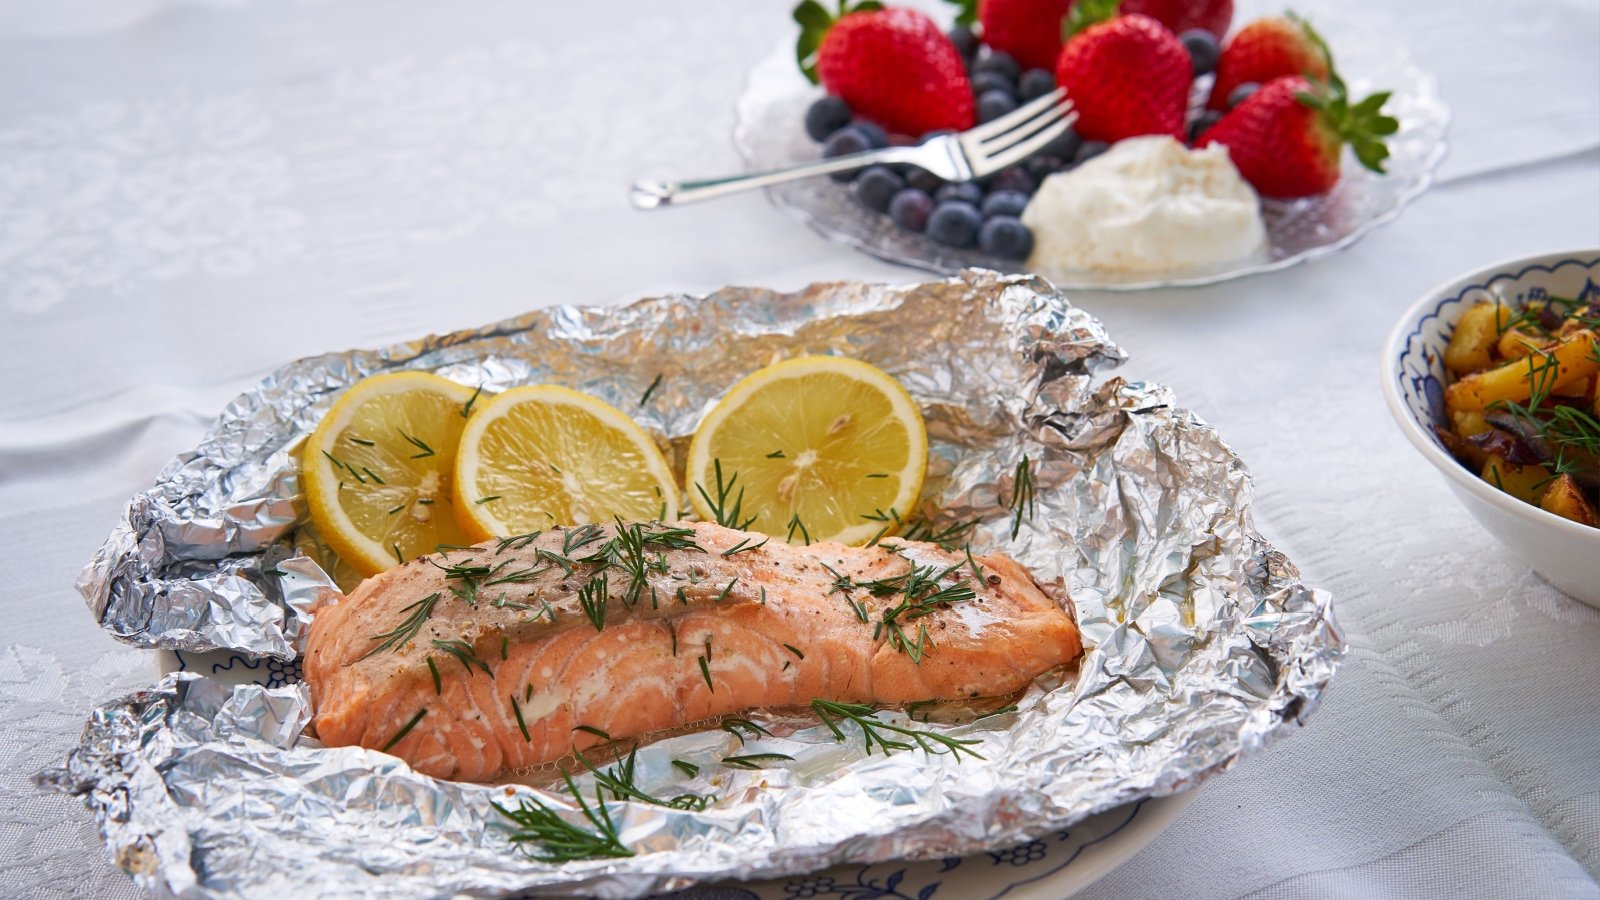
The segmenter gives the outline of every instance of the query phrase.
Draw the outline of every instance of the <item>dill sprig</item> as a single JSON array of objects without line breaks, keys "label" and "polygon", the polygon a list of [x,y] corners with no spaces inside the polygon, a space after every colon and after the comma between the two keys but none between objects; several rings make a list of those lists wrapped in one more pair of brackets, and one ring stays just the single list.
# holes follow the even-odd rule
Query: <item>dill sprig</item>
[{"label": "dill sprig", "polygon": [[653,380],[644,392],[637,404],[641,407],[645,405],[653,394],[661,384],[665,373],[657,373]]},{"label": "dill sprig", "polygon": [[414,447],[418,449],[419,452],[411,456],[410,459],[418,459],[430,457],[436,455],[435,451],[426,443],[420,439],[397,428],[398,433],[409,443]]},{"label": "dill sprig", "polygon": [[488,664],[476,656],[472,647],[469,643],[461,640],[445,640],[433,639],[432,645],[456,658],[467,672],[469,676],[473,675],[473,667],[476,666],[492,677],[493,673]]},{"label": "dill sprig", "polygon": [[1015,469],[1011,496],[1005,505],[1014,511],[1011,533],[1013,541],[1019,534],[1024,515],[1031,519],[1034,513],[1035,501],[1035,485],[1029,457],[1025,454]]},{"label": "dill sprig", "polygon": [[746,552],[759,549],[765,545],[772,538],[768,537],[763,538],[759,543],[751,544],[752,538],[747,537],[740,540],[737,544],[719,554],[723,557],[730,557],[742,552]]},{"label": "dill sprig", "polygon": [[442,694],[442,683],[440,674],[432,656],[427,657],[426,663],[430,672],[436,695]]},{"label": "dill sprig", "polygon": [[760,725],[746,718],[729,716],[723,719],[719,728],[739,739],[741,746],[745,744],[747,735],[753,739],[762,736],[772,736],[771,732]]},{"label": "dill sprig", "polygon": [[595,802],[593,807],[586,803],[570,775],[562,771],[566,786],[582,814],[593,830],[568,822],[556,812],[535,798],[520,798],[518,808],[510,809],[492,800],[491,806],[516,826],[507,839],[520,846],[538,845],[539,850],[528,851],[540,862],[556,863],[595,858],[621,858],[634,856],[633,852],[620,842],[617,828],[605,806],[598,785],[595,791]]},{"label": "dill sprig", "polygon": [[698,812],[704,810],[714,798],[710,796],[692,793],[684,793],[665,800],[648,793],[638,787],[636,781],[636,759],[639,745],[634,745],[627,756],[618,760],[616,764],[605,769],[600,769],[593,765],[581,751],[574,750],[574,755],[593,777],[597,786],[610,792],[616,800],[632,800],[657,806]]},{"label": "dill sprig", "polygon": [[698,665],[706,684],[711,692],[715,694],[715,689],[709,667],[712,655],[711,640],[709,636],[707,636],[704,643],[704,653],[698,657]]},{"label": "dill sprig", "polygon": [[882,721],[875,716],[876,709],[864,704],[844,703],[815,699],[810,706],[839,742],[847,739],[840,722],[854,723],[860,730],[869,756],[877,746],[886,756],[897,750],[909,750],[915,746],[930,755],[950,754],[959,760],[962,752],[982,760],[982,755],[971,749],[971,745],[982,743],[977,739],[962,739],[932,731],[924,731]]},{"label": "dill sprig", "polygon": [[787,526],[786,542],[791,542],[797,529],[802,536],[804,545],[809,547],[812,542],[812,538],[806,525],[796,512],[791,519]]},{"label": "dill sprig", "polygon": [[409,614],[395,629],[375,636],[371,639],[381,642],[360,659],[365,659],[383,651],[401,646],[415,638],[422,626],[431,615],[442,594],[435,592],[404,608],[400,611]]},{"label": "dill sprig", "polygon": [[742,517],[742,504],[744,497],[744,489],[740,486],[735,494],[734,490],[738,479],[738,472],[725,480],[720,458],[713,459],[715,484],[715,498],[697,481],[694,487],[712,511],[714,519],[718,525],[739,530],[745,530],[756,520],[756,516]]},{"label": "dill sprig", "polygon": [[594,576],[578,590],[578,601],[583,611],[597,631],[604,631],[606,608],[609,601],[609,588],[607,575],[603,572]]},{"label": "dill sprig", "polygon": [[508,549],[520,550],[525,548],[543,533],[540,531],[534,531],[526,534],[510,536],[499,540],[495,553],[499,555]]},{"label": "dill sprig", "polygon": [[909,521],[899,536],[905,540],[932,543],[950,551],[964,542],[979,523],[978,519],[956,520],[947,525],[937,528],[926,519],[917,518]]},{"label": "dill sprig", "polygon": [[520,706],[514,694],[510,694],[509,698],[519,730],[523,737],[525,742],[531,742],[531,738]]},{"label": "dill sprig", "polygon": [[417,712],[393,737],[380,748],[380,752],[386,752],[396,745],[407,735],[411,732],[427,713],[428,709],[424,707]]},{"label": "dill sprig", "polygon": [[480,383],[477,387],[474,392],[464,404],[460,411],[460,415],[463,419],[468,417],[473,406],[483,391],[484,385]]},{"label": "dill sprig", "polygon": [[794,757],[781,753],[770,752],[743,755],[727,756],[721,759],[722,764],[736,768],[751,770],[771,767],[768,763],[778,761],[793,761]]}]

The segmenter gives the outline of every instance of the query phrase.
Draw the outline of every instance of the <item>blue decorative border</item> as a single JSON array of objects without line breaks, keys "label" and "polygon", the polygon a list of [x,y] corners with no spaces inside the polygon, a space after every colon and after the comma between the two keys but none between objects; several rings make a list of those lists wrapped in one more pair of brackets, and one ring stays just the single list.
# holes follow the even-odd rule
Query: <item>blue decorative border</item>
[{"label": "blue decorative border", "polygon": [[[1600,256],[1590,257],[1568,257],[1552,263],[1530,263],[1515,272],[1500,272],[1481,283],[1465,285],[1454,294],[1440,299],[1431,311],[1419,318],[1414,329],[1405,337],[1398,350],[1395,377],[1400,395],[1409,411],[1436,446],[1445,449],[1432,427],[1443,424],[1444,412],[1443,398],[1445,374],[1442,361],[1443,347],[1428,347],[1424,334],[1431,324],[1440,320],[1446,307],[1465,302],[1467,296],[1476,292],[1489,292],[1498,284],[1517,281],[1533,273],[1541,272],[1553,275],[1560,269],[1571,266],[1592,270],[1600,266]],[[1591,273],[1575,300],[1600,300],[1600,286]],[[1533,287],[1508,299],[1516,303],[1524,303],[1545,297],[1545,287]],[[1437,337],[1447,343],[1455,328],[1452,322],[1447,329],[1437,325]],[[1420,353],[1423,366],[1416,366],[1414,357]]]}]

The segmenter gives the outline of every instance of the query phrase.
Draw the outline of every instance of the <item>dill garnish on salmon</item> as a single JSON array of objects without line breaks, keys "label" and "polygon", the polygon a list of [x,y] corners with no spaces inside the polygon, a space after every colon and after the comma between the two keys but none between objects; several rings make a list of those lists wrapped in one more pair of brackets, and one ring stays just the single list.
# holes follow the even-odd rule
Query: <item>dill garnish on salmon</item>
[{"label": "dill garnish on salmon", "polygon": [[1016,562],[1005,555],[978,556],[894,537],[862,549],[825,541],[800,548],[710,523],[654,522],[566,527],[440,551],[370,578],[348,596],[317,610],[309,633],[304,668],[316,709],[315,728],[326,745],[384,748],[430,776],[481,782],[594,746],[756,708],[949,700],[1013,693],[1040,674],[1081,655],[1081,638],[1071,615]]}]

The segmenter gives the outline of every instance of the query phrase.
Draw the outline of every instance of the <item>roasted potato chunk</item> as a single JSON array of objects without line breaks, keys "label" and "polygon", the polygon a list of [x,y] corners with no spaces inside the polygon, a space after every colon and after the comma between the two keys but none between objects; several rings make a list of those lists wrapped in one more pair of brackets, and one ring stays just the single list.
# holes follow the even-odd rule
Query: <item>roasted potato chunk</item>
[{"label": "roasted potato chunk", "polygon": [[1490,368],[1493,364],[1491,353],[1499,336],[1500,323],[1509,319],[1509,311],[1499,304],[1481,303],[1466,309],[1458,320],[1443,356],[1446,367],[1453,373],[1459,376]]},{"label": "roasted potato chunk", "polygon": [[1569,475],[1561,475],[1552,481],[1545,490],[1540,503],[1542,508],[1555,514],[1591,527],[1600,526],[1594,506],[1590,503],[1573,477]]},{"label": "roasted potato chunk", "polygon": [[1481,474],[1483,480],[1529,504],[1539,505],[1546,485],[1551,477],[1549,471],[1540,465],[1518,466],[1507,463],[1502,457],[1495,455],[1490,457]]},{"label": "roasted potato chunk", "polygon": [[1600,358],[1597,354],[1595,333],[1584,329],[1554,345],[1546,351],[1484,371],[1464,376],[1446,389],[1446,404],[1449,411],[1483,411],[1496,402],[1525,402],[1533,395],[1536,379],[1544,383],[1545,390],[1592,377],[1600,370]]}]

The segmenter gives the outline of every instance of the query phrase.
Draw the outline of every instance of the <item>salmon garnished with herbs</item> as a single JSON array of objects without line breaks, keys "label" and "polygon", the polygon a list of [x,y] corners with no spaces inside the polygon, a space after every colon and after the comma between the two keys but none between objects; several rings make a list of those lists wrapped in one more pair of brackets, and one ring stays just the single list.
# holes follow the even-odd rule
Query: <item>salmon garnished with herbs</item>
[{"label": "salmon garnished with herbs", "polygon": [[1072,615],[1015,561],[1001,554],[983,556],[890,537],[863,549],[827,542],[802,547],[709,523],[655,522],[568,527],[437,552],[368,579],[349,595],[316,611],[303,664],[314,702],[316,733],[329,746],[357,745],[392,752],[426,775],[482,782],[593,746],[755,708],[804,706],[816,700],[890,704],[1003,695],[1023,689],[1035,676],[1079,658],[1083,645]]}]

